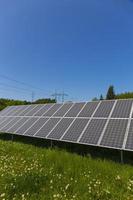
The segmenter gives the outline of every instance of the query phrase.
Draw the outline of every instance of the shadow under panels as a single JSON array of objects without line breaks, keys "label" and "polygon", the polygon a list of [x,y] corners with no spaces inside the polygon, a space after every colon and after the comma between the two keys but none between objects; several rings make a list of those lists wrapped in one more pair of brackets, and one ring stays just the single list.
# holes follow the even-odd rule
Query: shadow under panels
[{"label": "shadow under panels", "polygon": [[122,148],[125,135],[127,127],[128,120],[126,119],[110,119],[104,134],[101,142],[100,145],[107,147]]},{"label": "shadow under panels", "polygon": [[130,114],[133,101],[133,100],[120,100],[118,101],[117,101],[116,105],[111,117],[114,118],[129,118]]}]

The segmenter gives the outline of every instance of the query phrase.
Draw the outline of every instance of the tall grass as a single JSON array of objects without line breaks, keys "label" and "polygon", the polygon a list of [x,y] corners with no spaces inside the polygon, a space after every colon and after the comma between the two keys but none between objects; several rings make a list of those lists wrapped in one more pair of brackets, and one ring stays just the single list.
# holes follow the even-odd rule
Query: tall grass
[{"label": "tall grass", "polygon": [[93,159],[90,157],[84,157],[69,153],[65,151],[57,149],[48,149],[36,147],[31,145],[14,142],[0,141],[0,199],[19,200],[29,199],[34,200],[103,200],[133,200],[133,170],[132,166],[116,164],[116,163],[109,161],[97,159]]}]

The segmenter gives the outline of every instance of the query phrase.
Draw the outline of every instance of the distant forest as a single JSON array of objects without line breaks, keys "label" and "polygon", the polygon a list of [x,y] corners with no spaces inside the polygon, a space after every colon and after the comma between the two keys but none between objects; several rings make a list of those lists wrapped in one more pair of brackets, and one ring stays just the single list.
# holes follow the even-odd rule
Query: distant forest
[{"label": "distant forest", "polygon": [[33,102],[27,101],[16,100],[10,99],[0,98],[0,110],[1,110],[8,106],[17,105],[23,105],[38,104],[43,104],[50,103],[54,103],[57,101],[54,99],[49,99],[51,98],[45,99],[39,99]]},{"label": "distant forest", "polygon": [[107,93],[105,97],[104,97],[101,93],[100,98],[94,97],[96,98],[91,99],[94,101],[101,100],[107,99],[105,100],[119,99],[131,99],[132,98],[133,100],[133,92],[128,92],[117,94],[115,92],[114,86],[113,85],[109,86],[109,87],[107,91]]},{"label": "distant forest", "polygon": [[[38,104],[54,103],[56,103],[56,100],[55,99],[47,98],[39,99],[33,102],[27,101],[16,100],[10,99],[0,98],[0,110],[1,110],[8,106],[15,105],[23,105]],[[133,92],[128,92],[117,94],[115,93],[114,86],[110,85],[107,91],[107,93],[105,97],[101,94],[99,98],[96,98],[96,97],[91,100],[93,101],[102,100],[107,99],[105,100],[118,99],[128,99],[132,98],[133,100]]]}]

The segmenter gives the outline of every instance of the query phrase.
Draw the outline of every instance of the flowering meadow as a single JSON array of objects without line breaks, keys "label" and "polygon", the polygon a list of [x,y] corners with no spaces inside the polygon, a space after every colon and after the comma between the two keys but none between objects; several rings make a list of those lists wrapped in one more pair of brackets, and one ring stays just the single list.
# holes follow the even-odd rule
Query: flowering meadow
[{"label": "flowering meadow", "polygon": [[132,166],[116,164],[116,163],[109,161],[97,159],[93,159],[90,157],[84,157],[57,149],[48,149],[36,147],[31,145],[14,142],[6,141],[0,141],[0,200],[69,200],[133,200],[133,168]]}]

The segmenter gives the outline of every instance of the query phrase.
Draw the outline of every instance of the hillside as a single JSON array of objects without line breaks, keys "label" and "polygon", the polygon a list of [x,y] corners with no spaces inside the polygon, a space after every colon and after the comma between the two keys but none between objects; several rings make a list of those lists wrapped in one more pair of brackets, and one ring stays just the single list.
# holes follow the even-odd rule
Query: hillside
[{"label": "hillside", "polygon": [[68,153],[62,150],[55,149],[54,150],[36,147],[31,145],[14,142],[0,140],[0,199],[10,199],[14,199],[49,200],[117,200],[129,200],[133,199],[133,168],[130,166],[117,164],[113,162],[99,160],[97,159],[93,159],[90,157],[82,157],[75,154]]}]

